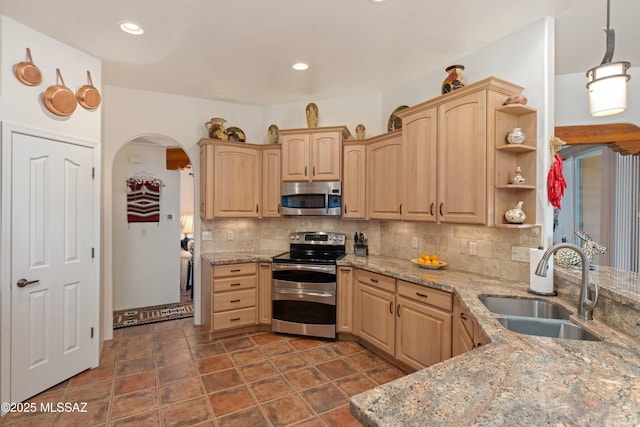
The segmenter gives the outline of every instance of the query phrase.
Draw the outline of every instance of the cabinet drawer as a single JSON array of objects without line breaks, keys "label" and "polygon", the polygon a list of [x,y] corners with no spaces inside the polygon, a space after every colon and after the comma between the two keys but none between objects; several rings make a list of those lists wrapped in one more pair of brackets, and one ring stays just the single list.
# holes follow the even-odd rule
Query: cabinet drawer
[{"label": "cabinet drawer", "polygon": [[234,277],[215,279],[213,282],[213,293],[228,291],[233,291],[243,289],[248,289],[256,287],[256,276],[254,275],[252,276]]},{"label": "cabinet drawer", "polygon": [[218,312],[242,308],[251,307],[256,306],[256,292],[253,288],[248,290],[234,291],[215,294],[213,298],[213,311]]},{"label": "cabinet drawer", "polygon": [[383,275],[363,270],[358,269],[356,272],[356,280],[359,282],[395,293],[395,287],[396,279]]},{"label": "cabinet drawer", "polygon": [[245,264],[240,264],[224,265],[214,266],[214,270],[213,277],[215,278],[233,276],[239,276],[256,274],[257,269],[256,267],[256,263],[243,263]]},{"label": "cabinet drawer", "polygon": [[398,283],[398,294],[442,309],[451,312],[452,310],[452,295],[451,293],[422,286],[399,280]]},{"label": "cabinet drawer", "polygon": [[227,329],[253,325],[256,324],[256,308],[254,307],[240,309],[218,313],[212,313],[212,319],[213,331],[217,331]]}]

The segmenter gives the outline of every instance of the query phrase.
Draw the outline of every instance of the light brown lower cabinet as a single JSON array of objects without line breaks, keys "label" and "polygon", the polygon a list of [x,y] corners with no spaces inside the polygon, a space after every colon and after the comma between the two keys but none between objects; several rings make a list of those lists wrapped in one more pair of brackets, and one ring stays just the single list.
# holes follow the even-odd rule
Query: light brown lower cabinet
[{"label": "light brown lower cabinet", "polygon": [[353,328],[354,306],[353,301],[354,297],[353,274],[353,267],[339,267],[337,269],[337,316],[336,333],[347,333],[351,334],[354,332]]},{"label": "light brown lower cabinet", "polygon": [[396,316],[396,337],[395,358],[400,361],[416,369],[421,369],[451,358],[451,329],[452,325],[451,304],[451,293],[412,284],[398,279],[397,283]]},{"label": "light brown lower cabinet", "polygon": [[453,317],[452,334],[451,357],[459,355],[490,342],[483,333],[478,323],[468,312],[456,294],[453,300]]},{"label": "light brown lower cabinet", "polygon": [[391,356],[395,356],[395,279],[382,275],[363,270],[355,269],[356,311],[356,317],[355,325],[357,337],[371,344]]},{"label": "light brown lower cabinet", "polygon": [[[476,321],[466,311],[458,296],[454,296],[449,292],[418,285],[376,273],[352,267],[338,266],[337,271],[337,332],[354,335],[406,366],[419,370],[471,350],[489,342]],[[211,333],[222,331],[227,334],[237,328],[271,324],[272,314],[271,286],[272,280],[272,266],[269,262],[222,265],[215,266],[202,262],[202,309],[204,321]]]},{"label": "light brown lower cabinet", "polygon": [[272,263],[259,263],[258,268],[258,323],[262,325],[263,324],[270,325],[272,318],[272,295],[271,291],[272,289]]},{"label": "light brown lower cabinet", "polygon": [[211,280],[211,311],[210,332],[214,332],[257,324],[257,270],[256,263],[244,263],[240,264],[207,266],[212,269]]},{"label": "light brown lower cabinet", "polygon": [[451,332],[452,318],[451,313],[452,305],[450,293],[413,284],[386,276],[362,270],[356,269],[354,274],[355,278],[355,330],[358,337],[399,361],[415,369],[421,369],[447,359],[451,357]]}]

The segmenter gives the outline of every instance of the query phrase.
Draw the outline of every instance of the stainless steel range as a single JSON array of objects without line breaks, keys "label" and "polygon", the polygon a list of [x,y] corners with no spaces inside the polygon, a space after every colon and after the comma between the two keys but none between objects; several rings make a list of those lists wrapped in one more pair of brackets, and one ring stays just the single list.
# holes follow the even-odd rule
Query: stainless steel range
[{"label": "stainless steel range", "polygon": [[272,310],[272,331],[278,332],[336,339],[336,261],[345,256],[345,244],[346,238],[344,234],[328,232],[299,232],[290,234],[290,251],[273,257]]}]

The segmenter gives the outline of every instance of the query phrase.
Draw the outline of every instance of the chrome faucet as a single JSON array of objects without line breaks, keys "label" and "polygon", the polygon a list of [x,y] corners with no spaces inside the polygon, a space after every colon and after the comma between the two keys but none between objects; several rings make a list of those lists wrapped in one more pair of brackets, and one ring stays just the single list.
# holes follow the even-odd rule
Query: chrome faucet
[{"label": "chrome faucet", "polygon": [[565,248],[573,250],[581,257],[582,263],[582,282],[578,304],[578,316],[584,320],[593,320],[593,310],[597,302],[599,294],[599,286],[595,283],[595,295],[592,301],[590,298],[590,285],[589,281],[590,261],[587,255],[581,248],[574,244],[568,243],[558,243],[548,248],[545,252],[536,269],[535,274],[543,277],[547,275],[549,257],[560,249]]}]

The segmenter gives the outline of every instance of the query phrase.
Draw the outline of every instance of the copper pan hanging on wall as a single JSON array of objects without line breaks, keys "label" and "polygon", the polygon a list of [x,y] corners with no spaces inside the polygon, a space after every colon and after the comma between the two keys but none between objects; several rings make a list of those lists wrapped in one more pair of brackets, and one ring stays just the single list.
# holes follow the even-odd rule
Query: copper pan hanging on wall
[{"label": "copper pan hanging on wall", "polygon": [[31,55],[30,48],[26,48],[27,57],[27,61],[23,61],[15,65],[15,74],[18,79],[24,84],[30,86],[35,86],[39,84],[42,80],[41,73],[39,69],[33,62]]},{"label": "copper pan hanging on wall", "polygon": [[74,112],[77,106],[76,97],[72,90],[66,87],[63,80],[59,69],[56,69],[57,79],[57,84],[49,86],[44,93],[44,103],[47,109],[52,113],[59,116],[69,116]]},{"label": "copper pan hanging on wall", "polygon": [[97,108],[100,104],[101,100],[101,96],[97,88],[94,88],[91,76],[90,71],[87,71],[88,83],[82,86],[78,89],[76,93],[77,101],[80,105],[86,109],[93,109]]}]

